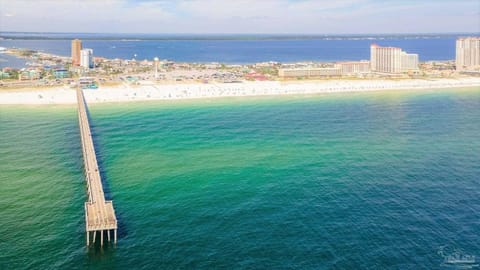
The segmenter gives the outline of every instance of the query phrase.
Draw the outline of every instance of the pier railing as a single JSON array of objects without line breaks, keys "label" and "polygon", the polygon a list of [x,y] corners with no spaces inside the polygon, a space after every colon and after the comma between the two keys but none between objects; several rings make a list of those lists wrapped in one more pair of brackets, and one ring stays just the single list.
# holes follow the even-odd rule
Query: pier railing
[{"label": "pier railing", "polygon": [[91,232],[93,235],[93,242],[95,242],[97,233],[99,233],[101,245],[103,245],[103,237],[106,232],[109,242],[111,238],[110,234],[112,230],[114,234],[114,243],[117,243],[117,221],[112,201],[106,201],[105,198],[94,147],[87,111],[86,104],[82,90],[78,87],[77,91],[78,113],[80,131],[83,157],[84,161],[85,175],[87,186],[88,199],[85,203],[85,214],[87,245],[90,245]]}]

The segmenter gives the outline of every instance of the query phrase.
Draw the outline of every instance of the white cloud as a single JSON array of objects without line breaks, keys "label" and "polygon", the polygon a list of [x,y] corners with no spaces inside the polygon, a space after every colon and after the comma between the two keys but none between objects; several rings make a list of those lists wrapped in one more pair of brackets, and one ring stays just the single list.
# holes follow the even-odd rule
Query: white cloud
[{"label": "white cloud", "polygon": [[1,21],[0,29],[27,31],[61,31],[92,32],[125,32],[141,30],[142,25],[161,23],[173,19],[172,15],[165,11],[160,2],[143,3],[136,5],[129,5],[127,1],[123,0],[109,0],[95,1],[91,0],[83,1],[73,1],[69,0],[61,1],[44,0],[30,1],[23,0],[11,1],[0,0],[2,9],[11,14],[18,14],[13,18],[8,18]]},{"label": "white cloud", "polygon": [[480,8],[480,2],[474,1],[394,1],[382,2],[370,0],[214,0],[180,0],[176,1],[160,0],[143,1],[123,0],[14,0],[0,0],[0,8],[4,14],[0,20],[0,30],[5,31],[107,32],[198,33],[347,33],[412,32],[429,32],[480,31],[480,19],[478,15]]}]

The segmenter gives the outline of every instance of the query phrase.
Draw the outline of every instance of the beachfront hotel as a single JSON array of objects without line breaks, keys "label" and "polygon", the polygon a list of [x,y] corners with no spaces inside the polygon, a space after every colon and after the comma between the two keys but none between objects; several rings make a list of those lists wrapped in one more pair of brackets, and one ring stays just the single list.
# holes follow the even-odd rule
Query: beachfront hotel
[{"label": "beachfront hotel", "polygon": [[401,66],[402,72],[414,71],[419,70],[419,58],[418,54],[410,54],[403,51],[402,50],[401,57]]},{"label": "beachfront hotel", "polygon": [[72,40],[71,49],[72,62],[72,66],[80,66],[81,64],[81,56],[82,44],[81,40],[77,39],[73,39],[75,40]]},{"label": "beachfront hotel", "polygon": [[399,73],[418,70],[418,54],[411,54],[407,53],[400,48],[394,47],[382,47],[372,43],[371,48],[370,68],[372,72],[387,73]]},{"label": "beachfront hotel", "polygon": [[338,77],[342,75],[341,73],[341,69],[337,67],[333,67],[329,68],[313,68],[291,69],[279,69],[278,73],[279,77],[284,78],[304,78],[327,77]]},{"label": "beachfront hotel", "polygon": [[343,75],[352,75],[365,74],[370,72],[370,62],[368,61],[352,61],[348,62],[337,62],[334,66],[341,69],[342,76]]},{"label": "beachfront hotel", "polygon": [[480,68],[480,37],[469,37],[465,38],[461,38],[457,39],[456,44],[456,69],[461,71],[462,70],[472,70]]}]

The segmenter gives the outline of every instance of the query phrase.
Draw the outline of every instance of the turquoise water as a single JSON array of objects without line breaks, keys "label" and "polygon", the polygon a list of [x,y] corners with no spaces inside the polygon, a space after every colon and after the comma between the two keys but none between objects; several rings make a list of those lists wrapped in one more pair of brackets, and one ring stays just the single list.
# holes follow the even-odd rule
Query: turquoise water
[{"label": "turquoise water", "polygon": [[443,260],[439,250],[460,249],[467,254],[480,256],[480,89],[425,91],[247,99],[90,105],[92,129],[108,197],[113,199],[120,225],[119,241],[116,247],[85,247],[83,202],[86,198],[75,106],[0,107],[0,269],[82,269],[87,268],[144,269],[253,268],[276,269],[439,269]]}]

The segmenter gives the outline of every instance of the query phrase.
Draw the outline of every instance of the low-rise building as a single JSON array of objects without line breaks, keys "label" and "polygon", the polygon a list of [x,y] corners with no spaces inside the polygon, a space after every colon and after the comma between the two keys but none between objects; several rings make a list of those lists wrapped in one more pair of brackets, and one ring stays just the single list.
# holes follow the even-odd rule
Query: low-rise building
[{"label": "low-rise building", "polygon": [[331,68],[312,68],[290,69],[279,69],[279,77],[284,78],[305,78],[326,77],[337,77],[342,75],[342,73],[341,68],[337,67],[333,67]]},{"label": "low-rise building", "polygon": [[353,75],[365,74],[370,72],[370,62],[368,61],[352,61],[350,62],[339,62],[335,64],[335,67],[340,68],[341,70],[342,75],[346,76]]},{"label": "low-rise building", "polygon": [[204,67],[207,69],[217,69],[221,68],[221,64],[220,63],[212,62],[213,63],[208,63],[204,64]]},{"label": "low-rise building", "polygon": [[7,79],[11,77],[9,76],[11,76],[9,72],[0,71],[0,79]]},{"label": "low-rise building", "polygon": [[69,71],[65,69],[57,69],[53,71],[53,74],[56,79],[69,78],[71,77],[71,75]]},{"label": "low-rise building", "polygon": [[275,67],[279,65],[280,65],[280,63],[275,61],[268,61],[270,62],[265,62],[257,63],[253,65],[256,68],[260,68]]},{"label": "low-rise building", "polygon": [[19,80],[37,80],[41,78],[41,74],[40,71],[33,69],[24,69],[19,72]]},{"label": "low-rise building", "polygon": [[80,77],[78,81],[78,85],[83,89],[94,89],[98,88],[98,86],[95,80],[95,78],[91,77]]},{"label": "low-rise building", "polygon": [[256,80],[263,81],[267,80],[267,77],[263,74],[258,73],[254,71],[248,72],[250,73],[245,74],[245,78],[248,80]]}]

